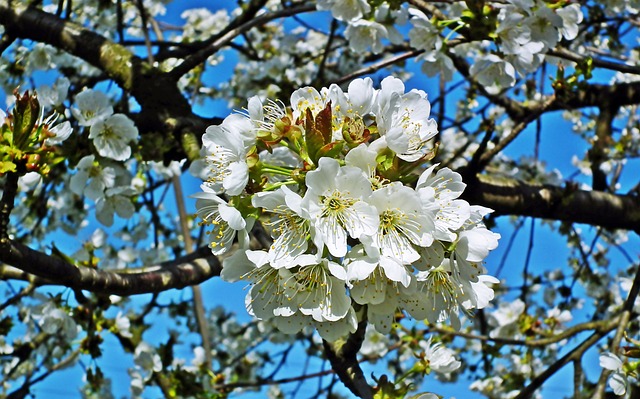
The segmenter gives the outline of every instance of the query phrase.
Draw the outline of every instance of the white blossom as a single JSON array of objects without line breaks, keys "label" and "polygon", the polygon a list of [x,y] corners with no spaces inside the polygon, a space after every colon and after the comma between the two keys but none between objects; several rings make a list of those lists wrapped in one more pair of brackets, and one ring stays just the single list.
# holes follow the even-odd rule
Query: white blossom
[{"label": "white blossom", "polygon": [[628,384],[626,375],[623,371],[622,367],[623,363],[619,357],[613,353],[609,352],[603,352],[599,358],[599,363],[601,367],[612,372],[610,375],[608,382],[609,386],[613,389],[615,395],[621,396],[626,393],[627,385]]},{"label": "white blossom", "polygon": [[82,158],[77,165],[78,172],[71,177],[69,188],[75,193],[79,195],[84,195],[94,201],[103,197],[106,189],[114,187],[116,178],[116,170],[112,167],[107,166],[103,167],[96,162],[94,155],[89,155]]},{"label": "white blossom", "polygon": [[231,205],[230,205],[205,186],[203,186],[203,192],[194,194],[193,197],[197,198],[196,205],[198,215],[202,218],[202,225],[209,226],[213,229],[205,232],[210,236],[210,241],[209,245],[214,255],[220,255],[226,252],[231,248],[234,239],[237,234],[241,249],[246,247],[249,241],[248,232],[251,228],[253,223],[251,218],[249,223],[244,219],[239,211]]},{"label": "white blossom", "polygon": [[40,104],[44,107],[54,106],[55,107],[61,105],[66,99],[68,95],[68,90],[70,86],[70,82],[68,78],[64,77],[61,77],[56,80],[52,86],[44,85],[38,88],[38,92],[39,100]]},{"label": "white blossom", "polygon": [[525,309],[525,303],[519,299],[517,299],[511,302],[504,301],[500,303],[498,309],[489,315],[489,324],[494,328],[490,333],[490,337],[506,337],[513,338],[519,336],[519,328],[517,324],[520,315],[524,313]]},{"label": "white blossom", "polygon": [[382,255],[393,258],[404,264],[409,264],[419,259],[420,256],[414,246],[429,247],[433,242],[432,232],[434,228],[433,222],[423,214],[420,199],[414,190],[395,181],[373,192],[368,202],[377,208],[380,222],[377,234],[372,236],[372,245],[379,249]]},{"label": "white blossom", "polygon": [[106,118],[113,114],[113,107],[111,106],[109,98],[102,92],[90,89],[85,89],[76,96],[75,99],[76,107],[71,107],[71,112],[81,126],[90,126],[97,122]]},{"label": "white blossom", "polygon": [[303,217],[303,212],[301,208],[302,197],[284,186],[273,192],[265,192],[257,193],[252,199],[252,204],[273,214],[273,216],[269,224],[272,236],[275,240],[269,249],[269,260],[272,265],[277,268],[288,265],[297,257],[305,253],[308,247],[307,237],[310,233],[310,225],[308,220]]},{"label": "white blossom", "polygon": [[134,363],[143,370],[148,373],[154,372],[158,372],[162,371],[162,362],[160,356],[156,352],[155,348],[150,345],[149,343],[142,341],[136,347],[134,354]]},{"label": "white blossom", "polygon": [[246,117],[238,114],[233,114],[225,118],[221,125],[208,127],[204,136],[202,149],[207,170],[207,185],[216,192],[231,195],[237,195],[241,193],[248,181],[247,154],[255,139],[251,123]]},{"label": "white blossom", "polygon": [[515,83],[515,70],[512,64],[493,54],[488,54],[477,59],[470,69],[470,74],[491,94],[497,94],[504,89],[512,87]]},{"label": "white blossom", "polygon": [[308,189],[302,201],[302,208],[315,228],[315,240],[317,248],[322,248],[326,245],[331,254],[338,257],[344,256],[347,251],[347,235],[354,238],[358,238],[363,235],[373,235],[377,230],[379,223],[378,213],[374,207],[363,200],[372,194],[370,182],[367,177],[360,169],[347,166],[340,167],[336,160],[328,158],[321,158],[317,169],[308,173],[306,179]]},{"label": "white blossom", "polygon": [[136,141],[138,136],[138,130],[131,119],[123,114],[115,114],[103,119],[97,121],[91,125],[90,130],[89,138],[93,139],[94,144],[98,152],[101,156],[119,161],[123,161],[129,159],[131,155],[131,148],[128,144],[132,141]]},{"label": "white blossom", "polygon": [[584,17],[579,3],[572,3],[555,11],[562,19],[562,27],[560,30],[560,32],[564,38],[568,40],[572,40],[576,38],[578,34],[579,29],[579,25],[582,21]]},{"label": "white blossom", "polygon": [[135,212],[135,207],[132,202],[132,198],[136,193],[135,189],[128,187],[120,186],[107,189],[104,193],[104,197],[99,197],[96,201],[96,217],[103,225],[108,226],[113,225],[115,214],[124,219],[131,218]]},{"label": "white blossom", "polygon": [[74,130],[68,120],[64,122],[56,125],[49,129],[50,132],[54,134],[54,136],[50,137],[45,140],[45,145],[51,146],[55,145],[59,145],[69,137]]},{"label": "white blossom", "polygon": [[380,53],[384,48],[382,40],[388,38],[388,33],[385,26],[375,21],[371,21],[363,19],[361,19],[350,22],[345,31],[345,36],[349,42],[349,45],[352,50],[356,52],[365,52],[370,46],[373,53],[376,54]]},{"label": "white blossom", "polygon": [[37,320],[39,325],[43,332],[52,335],[62,335],[66,341],[71,341],[77,336],[78,328],[72,317],[62,309],[51,303],[49,303],[44,306],[39,314],[34,314],[33,317]]},{"label": "white blossom", "polygon": [[330,10],[334,18],[344,21],[348,21],[357,20],[363,17],[363,15],[372,9],[366,0],[317,0],[317,10]]},{"label": "white blossom", "polygon": [[424,349],[425,360],[427,360],[431,370],[441,374],[450,373],[460,368],[461,362],[455,359],[453,351],[445,347],[440,342],[432,344],[432,336],[425,342],[421,342],[421,345]]},{"label": "white blossom", "polygon": [[387,77],[382,81],[380,90],[377,97],[376,121],[380,132],[389,148],[398,154],[399,158],[411,162],[418,160],[425,155],[427,148],[425,144],[438,133],[436,121],[430,117],[430,105],[426,93],[415,90],[405,93],[404,83],[397,78]]}]

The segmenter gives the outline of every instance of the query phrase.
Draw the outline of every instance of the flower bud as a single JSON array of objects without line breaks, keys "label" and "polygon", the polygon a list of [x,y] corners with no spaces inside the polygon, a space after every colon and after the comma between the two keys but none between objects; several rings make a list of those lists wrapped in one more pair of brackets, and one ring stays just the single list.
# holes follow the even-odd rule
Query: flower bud
[{"label": "flower bud", "polygon": [[342,129],[342,134],[343,138],[349,147],[353,148],[358,146],[359,144],[364,143],[368,141],[371,135],[369,129],[367,129],[363,122],[362,118],[358,117],[353,119],[346,117],[345,118]]},{"label": "flower bud", "polygon": [[34,128],[38,120],[40,112],[40,106],[35,93],[31,95],[28,90],[21,96],[16,89],[14,92],[14,96],[16,97],[16,101],[12,116],[13,139],[13,143],[16,148],[23,149],[33,139],[31,136],[34,131]]}]

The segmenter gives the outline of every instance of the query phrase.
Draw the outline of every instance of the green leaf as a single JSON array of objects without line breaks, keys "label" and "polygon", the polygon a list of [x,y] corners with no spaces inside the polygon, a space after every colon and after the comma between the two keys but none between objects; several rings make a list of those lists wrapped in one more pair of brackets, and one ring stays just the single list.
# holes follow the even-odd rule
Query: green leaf
[{"label": "green leaf", "polygon": [[13,134],[12,130],[10,130],[9,126],[5,123],[2,127],[1,139],[2,139],[1,143],[8,146],[13,146]]},{"label": "green leaf", "polygon": [[378,165],[380,171],[386,171],[390,170],[394,168],[395,160],[395,155],[392,151],[387,149],[388,150],[383,151],[376,156],[376,161]]},{"label": "green leaf", "polygon": [[336,158],[341,152],[344,146],[344,141],[337,141],[335,142],[329,143],[325,145],[318,150],[317,155],[318,159],[325,157]]},{"label": "green leaf", "polygon": [[16,97],[16,102],[13,113],[13,137],[15,146],[22,149],[23,146],[30,141],[29,139],[39,117],[40,107],[39,103],[35,94],[31,95],[28,90],[21,97],[15,90],[14,94]]},{"label": "green leaf", "polygon": [[390,381],[386,375],[382,375],[378,381],[378,386],[374,390],[374,399],[404,399],[411,386],[401,385],[398,388],[394,382]]},{"label": "green leaf", "polygon": [[0,161],[0,175],[1,175],[8,172],[16,172],[16,164],[10,161]]}]

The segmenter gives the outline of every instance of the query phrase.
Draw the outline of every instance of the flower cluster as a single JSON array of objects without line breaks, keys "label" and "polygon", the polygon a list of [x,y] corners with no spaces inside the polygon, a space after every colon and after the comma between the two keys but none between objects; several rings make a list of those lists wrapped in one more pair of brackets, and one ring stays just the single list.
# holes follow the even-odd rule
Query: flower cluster
[{"label": "flower cluster", "polygon": [[15,97],[15,105],[12,113],[8,115],[0,109],[0,178],[9,171],[23,175],[29,172],[36,172],[44,175],[48,174],[52,166],[65,160],[56,151],[54,147],[60,144],[70,136],[72,129],[68,121],[54,125],[57,119],[57,113],[52,115],[45,119],[42,108],[35,92],[31,94],[27,91],[21,95],[16,89],[13,93]]},{"label": "flower cluster", "polygon": [[[196,205],[203,224],[209,227],[210,247],[217,256],[230,250],[237,236],[240,249],[224,260],[222,278],[228,281],[244,281],[252,285],[246,300],[247,311],[261,319],[272,319],[282,331],[294,333],[309,325],[316,327],[323,338],[332,341],[356,329],[357,322],[365,317],[381,332],[388,332],[399,310],[434,324],[448,320],[459,329],[459,312],[486,306],[494,293],[488,285],[498,280],[486,274],[481,261],[497,246],[499,235],[488,230],[481,221],[490,209],[472,205],[459,198],[465,187],[459,174],[447,168],[436,169],[438,165],[422,168],[435,152],[432,142],[438,131],[425,93],[417,90],[406,91],[401,80],[387,76],[375,90],[371,78],[353,80],[345,93],[337,84],[321,90],[306,86],[291,94],[290,105],[251,97],[244,113],[231,114],[219,126],[210,126],[203,137],[202,159],[192,165],[191,171],[205,179]],[[267,250],[248,250],[248,234],[256,220],[261,220],[274,241]]]}]

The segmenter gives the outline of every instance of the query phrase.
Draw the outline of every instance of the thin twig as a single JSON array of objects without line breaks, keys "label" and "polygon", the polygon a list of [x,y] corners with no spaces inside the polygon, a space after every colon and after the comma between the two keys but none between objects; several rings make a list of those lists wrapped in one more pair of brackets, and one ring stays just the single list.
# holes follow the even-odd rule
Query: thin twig
[{"label": "thin twig", "polygon": [[527,295],[529,290],[528,281],[529,268],[531,256],[533,251],[535,231],[536,219],[531,217],[531,223],[529,239],[525,261],[523,271],[523,287],[520,300],[521,299],[526,305],[527,301]]},{"label": "thin twig", "polygon": [[424,52],[424,50],[412,50],[401,54],[388,58],[382,60],[376,63],[353,72],[342,77],[336,80],[334,83],[341,84],[359,77],[365,75],[373,73],[381,69],[394,64],[416,56]]},{"label": "thin twig", "polygon": [[592,321],[578,324],[568,328],[557,334],[546,338],[523,340],[509,338],[491,337],[487,335],[479,335],[438,327],[431,327],[426,331],[431,332],[435,332],[442,335],[459,337],[477,340],[483,342],[490,342],[501,345],[520,346],[532,348],[541,348],[570,338],[584,331],[599,330],[606,327],[610,322],[608,319],[601,321]]},{"label": "thin twig", "polygon": [[328,375],[335,373],[331,368],[327,370],[321,371],[316,373],[300,375],[300,376],[284,378],[276,380],[268,380],[246,381],[242,381],[225,384],[214,385],[213,388],[219,390],[227,390],[236,388],[249,387],[255,387],[269,385],[275,385],[288,383],[311,379]]},{"label": "thin twig", "polygon": [[544,383],[548,379],[567,364],[574,361],[579,361],[582,357],[585,351],[597,343],[601,338],[605,336],[617,326],[620,321],[620,317],[616,317],[615,319],[606,321],[606,325],[596,331],[578,346],[552,364],[543,372],[537,376],[523,389],[512,399],[528,399],[532,397],[536,390],[540,388]]},{"label": "thin twig", "polygon": [[297,14],[313,11],[317,8],[314,3],[285,9],[271,13],[267,13],[251,19],[244,23],[228,31],[220,37],[215,40],[210,44],[194,53],[168,73],[175,81],[183,76],[233,40],[238,36],[256,26],[264,24],[272,20],[291,16]]},{"label": "thin twig", "polygon": [[[211,342],[201,289],[199,285],[192,285],[194,311],[199,332],[201,338],[205,356],[207,370],[211,368],[213,360],[211,350]],[[190,230],[188,226],[188,221],[182,188],[179,176],[174,175],[172,180],[179,214],[180,225],[187,254],[193,253],[194,247]]]}]

